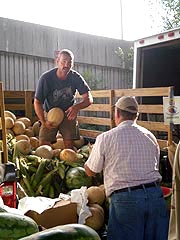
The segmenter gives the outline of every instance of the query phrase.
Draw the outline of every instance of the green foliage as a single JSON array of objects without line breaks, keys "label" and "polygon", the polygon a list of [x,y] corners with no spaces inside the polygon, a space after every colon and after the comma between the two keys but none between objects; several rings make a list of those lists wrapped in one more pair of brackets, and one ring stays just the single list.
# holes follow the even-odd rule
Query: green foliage
[{"label": "green foliage", "polygon": [[125,54],[123,50],[121,47],[118,47],[115,51],[115,52],[120,59],[121,61],[120,66],[124,68],[127,67],[128,67],[128,68],[133,66],[133,62],[134,50],[132,46],[131,46]]},{"label": "green foliage", "polygon": [[93,75],[91,72],[92,71],[86,70],[88,71],[84,71],[82,74],[82,75],[88,84],[90,86],[91,90],[95,90],[102,89],[102,80],[99,80],[95,77]]},{"label": "green foliage", "polygon": [[165,12],[165,16],[162,16],[163,24],[164,31],[165,30],[167,30],[178,27],[180,26],[180,1],[178,0],[161,0],[161,5]]},{"label": "green foliage", "polygon": [[155,24],[156,21],[156,25],[158,24],[156,19],[155,15],[160,14],[161,16],[162,21],[160,25],[161,25],[161,30],[163,27],[163,30],[169,30],[173,28],[176,28],[180,26],[180,0],[143,0],[146,1],[148,3],[150,10],[150,15],[153,20],[153,24]]},{"label": "green foliage", "polygon": [[115,51],[115,53],[119,56],[121,60],[124,60],[124,53],[121,47],[118,47]]}]

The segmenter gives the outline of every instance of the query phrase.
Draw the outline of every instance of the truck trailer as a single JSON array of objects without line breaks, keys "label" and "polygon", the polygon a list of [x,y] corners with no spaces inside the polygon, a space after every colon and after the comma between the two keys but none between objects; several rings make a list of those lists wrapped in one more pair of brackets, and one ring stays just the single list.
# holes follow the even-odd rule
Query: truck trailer
[{"label": "truck trailer", "polygon": [[133,84],[134,88],[159,87],[174,86],[174,95],[180,96],[180,28],[176,28],[171,30],[137,40],[134,43],[134,61]]},{"label": "truck trailer", "polygon": [[[133,88],[167,87],[172,86],[173,88],[173,96],[180,96],[180,28],[177,28],[154,35],[139,39],[134,42],[134,60],[133,83]],[[148,97],[148,98],[143,99],[143,103],[153,104],[155,102],[161,104],[163,103],[163,98]],[[179,125],[174,125],[174,135],[179,142],[180,136],[180,129]],[[156,115],[157,121],[163,121],[163,119],[159,119],[159,116]]]}]

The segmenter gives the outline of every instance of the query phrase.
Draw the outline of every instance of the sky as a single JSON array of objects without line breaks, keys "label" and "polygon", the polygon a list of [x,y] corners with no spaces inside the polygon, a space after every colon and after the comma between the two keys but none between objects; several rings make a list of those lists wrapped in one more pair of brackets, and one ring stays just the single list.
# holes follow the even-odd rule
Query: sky
[{"label": "sky", "polygon": [[156,11],[152,14],[156,14],[153,22],[151,16],[152,11],[146,1],[142,0],[48,0],[32,0],[28,1],[24,0],[0,0],[0,17],[8,18],[52,27],[68,30],[105,37],[132,41],[160,32],[159,26],[160,18]]}]

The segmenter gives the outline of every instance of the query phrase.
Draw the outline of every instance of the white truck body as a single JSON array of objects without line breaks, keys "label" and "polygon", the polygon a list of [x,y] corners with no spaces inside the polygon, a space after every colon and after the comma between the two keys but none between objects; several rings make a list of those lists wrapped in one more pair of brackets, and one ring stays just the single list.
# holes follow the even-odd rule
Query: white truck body
[{"label": "white truck body", "polygon": [[134,41],[134,61],[133,82],[133,88],[157,87],[174,86],[174,95],[180,96],[180,28],[174,29],[161,33],[141,39]]}]

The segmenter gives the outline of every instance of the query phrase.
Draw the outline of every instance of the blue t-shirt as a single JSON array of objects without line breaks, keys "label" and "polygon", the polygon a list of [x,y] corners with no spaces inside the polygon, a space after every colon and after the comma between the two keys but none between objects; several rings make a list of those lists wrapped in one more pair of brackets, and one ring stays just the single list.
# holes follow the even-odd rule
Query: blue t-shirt
[{"label": "blue t-shirt", "polygon": [[70,70],[66,79],[67,80],[60,80],[57,76],[56,74],[57,68],[54,68],[42,74],[38,82],[37,88],[35,94],[35,98],[37,98],[43,105],[44,109],[47,113],[51,108],[56,107],[58,107],[64,110],[64,111],[74,104],[75,101],[74,98],[76,91],[76,89],[79,93],[81,95],[89,91],[90,89],[88,85],[82,76],[77,72],[73,70]]}]

